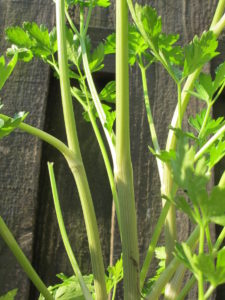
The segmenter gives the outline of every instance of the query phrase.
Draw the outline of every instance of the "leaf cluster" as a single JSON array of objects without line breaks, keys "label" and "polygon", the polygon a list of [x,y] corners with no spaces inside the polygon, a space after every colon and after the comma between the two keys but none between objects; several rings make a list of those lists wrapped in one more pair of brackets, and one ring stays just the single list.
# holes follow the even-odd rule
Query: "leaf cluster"
[{"label": "leaf cluster", "polygon": [[55,28],[49,33],[47,28],[43,25],[38,26],[35,22],[24,22],[22,27],[16,26],[8,27],[5,32],[7,40],[13,45],[7,52],[7,56],[12,56],[18,53],[18,58],[28,63],[34,56],[46,60],[50,56],[54,55],[57,50],[57,45],[56,30]]},{"label": "leaf cluster", "polygon": [[157,268],[154,276],[149,278],[145,283],[143,288],[142,291],[142,297],[145,299],[146,296],[151,292],[154,282],[156,282],[161,274],[165,269],[166,254],[165,247],[156,247],[155,250],[155,257],[159,260],[158,264],[158,268]]},{"label": "leaf cluster", "polygon": [[121,257],[116,263],[114,266],[110,266],[107,268],[108,276],[106,276],[106,281],[107,293],[109,294],[112,289],[116,287],[116,286],[123,278],[123,264],[122,255]]},{"label": "leaf cluster", "polygon": [[0,90],[2,89],[7,79],[8,79],[16,65],[18,59],[18,55],[16,53],[9,62],[10,63],[6,64],[5,57],[3,56],[0,57]]},{"label": "leaf cluster", "polygon": [[195,36],[192,42],[182,48],[176,44],[179,38],[179,34],[165,34],[162,30],[162,22],[155,9],[148,5],[142,6],[136,3],[135,7],[135,11],[138,27],[156,60],[162,63],[176,83],[182,82],[186,77],[205,64],[218,54],[216,51],[218,44],[216,37],[212,31],[204,32],[200,38]]},{"label": "leaf cluster", "polygon": [[[62,282],[57,284],[53,286],[49,286],[48,289],[53,296],[55,300],[85,300],[77,277],[75,276],[68,277],[62,273],[56,275]],[[94,281],[93,276],[92,274],[87,276],[83,276],[83,279],[87,287],[92,294],[94,294]],[[44,296],[40,295],[38,300],[44,300]]]},{"label": "leaf cluster", "polygon": [[203,253],[199,254],[193,254],[190,248],[187,244],[184,243],[176,245],[175,253],[179,260],[183,262],[189,270],[191,270],[195,277],[199,279],[200,274],[202,273],[204,277],[204,280],[209,282],[214,288],[219,285],[225,283],[225,246],[218,252],[216,258],[214,254],[207,254]]},{"label": "leaf cluster", "polygon": [[[151,64],[153,61],[153,57],[147,49],[148,49],[148,45],[145,41],[141,34],[139,32],[136,26],[132,25],[129,25],[128,32],[128,47],[129,63],[132,67],[134,65],[136,61],[140,62],[140,57],[143,56],[146,58],[147,62]],[[105,54],[115,54],[116,50],[116,37],[115,33],[113,33],[107,37],[105,43],[104,48]]]},{"label": "leaf cluster", "polygon": [[23,120],[24,122],[24,120],[28,114],[23,112],[16,113],[14,117],[9,119],[6,121],[0,118],[0,139],[8,135],[18,127]]},{"label": "leaf cluster", "polygon": [[[195,163],[195,151],[193,146],[189,147],[188,138],[184,135],[179,135],[175,159],[171,160],[171,169],[174,181],[177,185],[179,189],[183,191],[184,195],[177,193],[173,200],[177,207],[186,213],[191,219],[194,222],[204,226],[210,222],[225,226],[225,187],[215,186],[208,195],[207,186],[210,179],[209,165],[214,163],[215,157],[211,162],[211,155],[209,158],[204,156]],[[193,207],[188,203],[188,199],[190,200]]]},{"label": "leaf cluster", "polygon": [[213,80],[211,75],[209,74],[201,73],[198,79],[195,83],[195,91],[188,91],[190,94],[203,101],[206,102],[207,106],[213,105],[222,91],[224,87],[225,83],[225,62],[224,62],[218,66],[215,72],[215,76],[214,80]]}]

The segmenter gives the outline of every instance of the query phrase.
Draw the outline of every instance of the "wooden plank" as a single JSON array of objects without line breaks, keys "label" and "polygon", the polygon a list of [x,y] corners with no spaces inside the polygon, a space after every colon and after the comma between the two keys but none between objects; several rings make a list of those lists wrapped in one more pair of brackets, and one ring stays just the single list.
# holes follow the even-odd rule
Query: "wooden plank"
[{"label": "wooden plank", "polygon": [[[34,262],[40,273],[49,284],[54,282],[56,273],[63,272],[70,274],[71,270],[59,235],[57,231],[57,224],[53,210],[46,166],[46,160],[55,161],[55,171],[67,226],[75,252],[84,272],[90,272],[90,265],[87,242],[82,217],[82,213],[72,178],[63,158],[45,144],[43,153],[39,189],[38,191],[40,166],[41,144],[23,133],[13,135],[0,144],[0,163],[1,167],[0,182],[0,197],[5,196],[0,201],[0,210],[30,258],[34,250]],[[142,262],[144,257],[154,226],[160,212],[161,202],[159,195],[159,186],[154,159],[149,154],[148,145],[151,144],[142,96],[140,73],[136,66],[131,70],[131,141],[138,220],[139,244]],[[5,108],[9,113],[22,109],[31,112],[28,122],[43,127],[48,87],[48,68],[37,62],[33,65],[21,65],[13,77],[13,82],[9,82],[4,90],[3,99],[7,97]],[[76,114],[78,127],[82,145],[82,151],[96,208],[106,265],[109,257],[109,244],[111,203],[111,195],[108,185],[100,153],[88,123],[83,123],[79,110],[76,106]],[[167,32],[177,32],[183,34],[182,43],[191,40],[194,34],[201,33],[212,17],[217,0],[191,1],[165,0],[163,1],[146,1],[154,5],[163,17],[163,24]],[[161,145],[165,144],[165,131],[171,120],[176,101],[174,86],[160,66],[156,65],[148,74],[152,108]],[[50,0],[48,6],[45,1],[7,1],[0,0],[0,27],[1,31],[8,24],[19,24],[23,20],[38,20],[51,25],[54,18],[54,6]],[[20,298],[27,300],[29,285],[18,265],[15,270],[15,261],[0,241],[0,294],[10,288],[19,287],[21,291]],[[51,77],[47,111],[46,129],[65,140],[57,80]],[[96,42],[108,34],[108,30],[112,30],[115,26],[115,18],[114,14],[115,0],[108,9],[94,9],[91,25],[91,34]],[[183,216],[178,214],[179,237],[185,237],[191,228],[188,221],[184,222]],[[115,258],[120,256],[118,230],[115,234]],[[106,74],[114,73],[114,64],[110,58],[107,63]],[[194,103],[189,111],[195,112],[198,108],[198,103]],[[0,43],[0,48],[5,49],[2,37]],[[192,294],[189,299],[195,299],[196,294]],[[21,157],[23,161],[18,161],[14,158]],[[74,15],[77,21],[77,9]],[[94,159],[94,166],[98,165],[97,171],[93,166]],[[35,242],[33,235],[35,226]],[[34,218],[36,210],[38,216]],[[6,277],[6,269],[9,274]]]},{"label": "wooden plank", "polygon": [[[11,229],[17,240],[29,258],[32,259],[33,243],[33,236],[39,176],[41,149],[41,144],[38,140],[20,132],[14,133],[0,142],[0,163],[1,167],[0,178],[0,212],[6,222]],[[41,128],[43,127],[45,114],[46,98],[48,89],[49,75],[48,68],[42,63],[36,61],[27,65],[19,63],[10,81],[9,80],[1,93],[1,98],[4,105],[4,111],[11,115],[19,111],[26,111],[30,112],[27,121],[32,124]],[[0,32],[2,33],[0,39],[0,44],[1,54],[6,49],[7,45],[4,36],[4,28],[10,25],[20,25],[24,21],[34,21],[51,26],[54,18],[52,13],[53,11],[52,1],[6,1],[0,0]],[[0,295],[8,290],[14,288],[19,288],[18,299],[28,299],[29,289],[29,282],[19,266],[1,239],[0,242]]]}]

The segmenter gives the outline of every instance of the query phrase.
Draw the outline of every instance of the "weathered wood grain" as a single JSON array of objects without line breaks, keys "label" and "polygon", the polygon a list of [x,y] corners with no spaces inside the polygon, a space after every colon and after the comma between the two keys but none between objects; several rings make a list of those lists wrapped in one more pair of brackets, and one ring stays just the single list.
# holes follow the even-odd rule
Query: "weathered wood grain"
[{"label": "weathered wood grain", "polygon": [[[32,259],[33,237],[33,233],[35,221],[40,164],[41,144],[37,139],[30,137],[24,133],[18,132],[3,140],[0,144],[0,213],[12,231],[21,246],[29,258]],[[36,61],[27,65],[19,64],[11,79],[6,85],[1,93],[1,99],[4,105],[4,111],[11,115],[22,110],[30,112],[27,121],[30,123],[42,128],[44,124],[46,101],[48,92],[49,72],[47,67],[42,63]],[[34,20],[39,23],[43,23],[51,27],[54,19],[52,1],[8,1],[0,0],[0,54],[8,47],[4,37],[4,28],[10,25],[21,25],[24,20],[29,21]],[[19,288],[18,299],[28,299],[29,287],[30,283],[1,239],[0,241],[0,294],[1,294],[12,288]]]},{"label": "weathered wood grain", "polygon": [[[58,230],[53,205],[46,165],[47,160],[55,161],[55,172],[67,228],[75,253],[84,273],[91,271],[87,242],[81,209],[73,180],[64,159],[50,147],[45,144],[41,149],[41,143],[23,133],[19,132],[0,142],[0,212],[27,254],[33,261],[39,272],[48,284],[52,284],[55,280],[55,274],[61,272],[68,274],[72,272],[68,262]],[[141,80],[140,72],[137,67],[133,67],[130,72],[130,82],[131,147],[133,163],[135,190],[138,219],[139,247],[142,263],[152,233],[161,208],[161,202],[159,192],[159,183],[154,158],[149,154],[148,147],[151,143],[142,95]],[[46,130],[65,140],[58,83],[46,66],[41,63],[36,62],[26,65],[20,64],[12,77],[12,81],[8,82],[1,95],[7,113],[12,114],[19,110],[30,111],[28,122]],[[108,264],[109,256],[110,217],[111,211],[111,195],[101,156],[90,125],[82,120],[80,108],[75,106],[78,131],[81,142],[82,153],[89,178],[98,220],[106,266]],[[214,12],[217,1],[213,0],[181,0],[140,1],[154,5],[161,15],[166,32],[176,32],[181,34],[181,44],[190,41],[195,34],[200,34],[209,24]],[[161,147],[165,147],[166,130],[171,120],[176,101],[176,96],[175,86],[161,67],[157,65],[150,69],[148,76],[151,104]],[[45,1],[8,1],[0,0],[0,33],[8,24],[20,24],[24,20],[33,20],[44,23],[51,27],[54,20],[54,5],[51,0]],[[0,294],[11,288],[19,287],[20,291],[18,299],[35,299],[33,287],[29,296],[29,282],[5,246],[0,240]],[[114,13],[115,1],[113,0],[112,6],[104,10],[96,8],[93,13],[90,34],[95,45],[115,28],[115,18]],[[105,72],[96,77],[100,85],[114,76],[114,63],[111,56],[106,63]],[[178,225],[179,237],[183,239],[187,236],[191,229],[190,222],[178,213]],[[115,260],[120,254],[120,244],[118,236],[118,230],[116,230],[114,252]],[[192,102],[188,112],[193,113],[199,109],[199,103]],[[0,40],[0,48],[2,52],[6,47],[2,34]],[[74,18],[78,21],[78,11],[74,10]],[[197,299],[194,291],[188,299]]]}]

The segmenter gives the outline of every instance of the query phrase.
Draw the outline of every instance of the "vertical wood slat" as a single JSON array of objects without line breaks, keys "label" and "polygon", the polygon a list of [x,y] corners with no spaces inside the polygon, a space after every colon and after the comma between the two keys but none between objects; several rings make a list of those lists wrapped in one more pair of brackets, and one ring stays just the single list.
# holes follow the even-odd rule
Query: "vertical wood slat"
[{"label": "vertical wood slat", "polygon": [[[29,259],[32,259],[33,232],[34,228],[37,199],[41,151],[41,144],[36,138],[32,138],[26,134],[19,132],[14,133],[0,142],[0,212],[5,221],[11,229],[17,240],[27,255]],[[11,115],[19,111],[26,111],[30,112],[27,121],[36,126],[43,129],[45,114],[45,110],[48,91],[49,75],[49,69],[42,63],[35,61],[33,63],[25,64],[19,63],[13,75],[1,92],[1,99],[4,105],[4,111]],[[4,28],[11,25],[21,25],[23,21],[30,21],[34,20],[38,23],[43,23],[51,28],[54,20],[52,1],[8,1],[0,0],[0,52],[2,55],[7,46],[4,35]],[[1,239],[0,240],[0,295],[12,288],[19,288],[18,299],[28,299],[29,287],[30,283],[18,264]]]}]

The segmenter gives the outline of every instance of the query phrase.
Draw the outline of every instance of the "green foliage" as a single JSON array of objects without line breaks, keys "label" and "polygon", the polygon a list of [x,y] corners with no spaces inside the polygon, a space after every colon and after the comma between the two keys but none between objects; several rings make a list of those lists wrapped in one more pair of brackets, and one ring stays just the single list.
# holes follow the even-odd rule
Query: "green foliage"
[{"label": "green foliage", "polygon": [[[153,56],[147,51],[148,47],[148,46],[144,39],[134,25],[129,25],[128,38],[128,47],[129,53],[128,51],[129,59],[129,63],[132,67],[134,65],[136,61],[139,61],[141,56],[143,55],[146,59],[147,63],[152,63],[153,61]],[[113,33],[107,37],[105,43],[105,49],[104,47],[105,54],[114,54],[116,50],[116,38],[115,33]]]},{"label": "green foliage", "polygon": [[69,62],[71,62],[77,67],[79,67],[81,63],[82,59],[82,55],[79,38],[78,37],[75,33],[74,35],[72,31],[73,30],[66,28],[66,36],[67,50],[67,54]]},{"label": "green foliage", "polygon": [[207,174],[207,165],[206,160],[203,156],[195,165],[195,152],[193,147],[189,147],[188,139],[187,136],[180,136],[177,144],[176,159],[171,161],[172,174],[174,181],[182,191],[184,191],[192,203],[195,208],[193,211],[191,207],[188,203],[186,198],[178,193],[173,200],[177,207],[185,212],[194,222],[198,223],[202,222],[200,214],[197,212],[196,208],[202,208],[203,203],[208,199],[208,196],[206,188],[209,178]]},{"label": "green foliage", "polygon": [[29,23],[31,22],[24,22],[22,28],[17,26],[9,27],[6,30],[6,37],[9,42],[13,44],[11,48],[6,52],[10,56],[14,55],[18,52],[18,58],[26,62],[30,61],[34,57],[32,56],[38,57],[45,60],[50,56],[54,54],[57,50],[56,30],[54,29],[49,33],[47,29],[44,25],[40,25],[40,28],[35,22]]},{"label": "green foliage", "polygon": [[204,212],[205,217],[210,221],[220,225],[225,226],[225,187],[222,188],[218,186],[214,186],[209,196],[202,204],[202,208]]},{"label": "green foliage", "polygon": [[[223,126],[225,122],[223,117],[220,117],[216,119],[212,119],[212,116],[211,118],[210,114],[205,125],[204,134],[202,135],[202,139],[204,139],[204,140],[210,136],[210,135],[214,134]],[[189,119],[189,124],[199,133],[202,127],[204,119],[206,114],[206,110],[204,109],[198,114],[196,114],[195,118],[191,116]]]},{"label": "green foliage", "polygon": [[141,33],[145,35],[145,40],[155,56],[156,60],[160,60],[170,73],[176,81],[180,80],[181,73],[178,68],[178,66],[182,65],[184,57],[183,51],[181,47],[174,44],[179,40],[179,35],[175,34],[166,34],[162,32],[162,26],[161,17],[158,16],[155,9],[147,5],[143,6],[136,4],[135,6],[135,10],[138,21],[138,26],[141,32]]},{"label": "green foliage", "polygon": [[116,95],[116,86],[115,81],[110,81],[110,83],[109,81],[101,91],[99,95],[99,98],[103,101],[105,101],[111,103],[115,103]]},{"label": "green foliage", "polygon": [[88,53],[88,57],[89,65],[91,72],[95,72],[101,70],[104,66],[103,62],[104,58],[104,47],[103,43],[100,43],[94,50],[92,53]]},{"label": "green foliage", "polygon": [[173,150],[168,151],[164,150],[161,150],[159,154],[155,152],[155,150],[149,146],[149,150],[154,156],[158,158],[162,161],[166,163],[169,163],[176,158],[176,152]]},{"label": "green foliage", "polygon": [[117,284],[123,279],[123,264],[122,255],[121,257],[116,263],[114,266],[110,266],[107,268],[108,276],[106,276],[106,281],[107,293],[109,294],[111,290],[116,288]]},{"label": "green foliage", "polygon": [[194,71],[208,62],[214,57],[219,54],[216,50],[218,45],[218,43],[216,39],[216,36],[210,31],[206,32],[205,31],[199,39],[196,35],[193,40],[189,45],[185,46],[184,51],[185,57],[184,64],[183,77],[187,77],[190,74],[194,72]]},{"label": "green foliage", "polygon": [[203,274],[204,280],[210,282],[212,286],[216,287],[217,286],[225,282],[225,262],[224,264],[225,256],[225,248],[222,248],[217,254],[216,264],[215,261],[215,256],[212,254],[208,254],[202,253],[198,255],[197,254],[193,254],[190,248],[187,244],[183,243],[181,244],[177,244],[175,253],[178,259],[182,261],[186,266],[194,275],[198,279],[201,273]]},{"label": "green foliage", "polygon": [[26,118],[27,114],[27,113],[22,112],[18,112],[13,118],[8,119],[8,121],[5,121],[0,118],[0,139],[8,135],[18,127],[22,121]]},{"label": "green foliage", "polygon": [[217,141],[209,148],[208,153],[209,154],[208,161],[207,160],[209,169],[212,169],[225,155],[225,139],[221,139]]},{"label": "green foliage", "polygon": [[145,300],[145,298],[150,292],[152,288],[152,286],[157,280],[161,274],[165,269],[165,265],[166,257],[165,247],[156,247],[155,252],[155,257],[159,260],[158,267],[156,270],[155,275],[147,280],[144,285],[143,289],[142,290],[142,296]]},{"label": "green foliage", "polygon": [[225,62],[224,62],[216,69],[214,82],[210,74],[201,73],[199,77],[198,81],[195,82],[195,86],[196,92],[190,91],[188,92],[192,95],[196,97],[201,100],[205,101],[208,105],[214,100],[214,96],[218,90],[225,82]]},{"label": "green foliage", "polygon": [[0,296],[0,300],[14,300],[17,294],[18,289],[14,289],[8,292],[4,295]]},{"label": "green foliage", "polygon": [[6,64],[4,56],[1,56],[0,59],[0,90],[1,90],[5,83],[7,79],[8,79],[16,65],[18,59],[18,55],[16,53],[8,64]]},{"label": "green foliage", "polygon": [[[140,31],[151,49],[156,59],[160,61],[164,66],[172,77],[177,83],[182,81],[189,75],[209,61],[219,53],[216,50],[218,43],[212,31],[204,32],[199,39],[196,35],[192,42],[184,47],[183,49],[175,43],[179,40],[179,35],[173,34],[166,34],[162,32],[162,22],[155,9],[150,6],[142,6],[136,3],[135,7],[135,11],[137,19],[137,23]],[[182,71],[180,67],[184,67]]]},{"label": "green foliage", "polygon": [[[62,282],[48,288],[48,289],[51,293],[53,296],[54,300],[85,300],[77,277],[75,276],[68,277],[61,273],[57,275],[56,275]],[[83,276],[84,281],[88,288],[91,293],[94,294],[93,276],[92,274],[87,276]],[[44,300],[44,296],[40,295],[38,300]]]},{"label": "green foliage", "polygon": [[209,171],[225,154],[225,143],[222,139],[213,144],[209,150],[209,156],[207,153],[206,157],[203,157],[195,163],[195,153],[194,148],[189,146],[188,139],[184,136],[180,136],[178,140],[176,155],[175,159],[171,161],[171,165],[173,178],[178,187],[184,191],[193,205],[194,210],[187,201],[186,197],[178,193],[172,201],[176,204],[176,206],[188,215],[195,223],[204,224],[211,222],[225,226],[225,189],[218,186],[214,187],[209,195],[207,192],[207,184],[209,181]]}]

